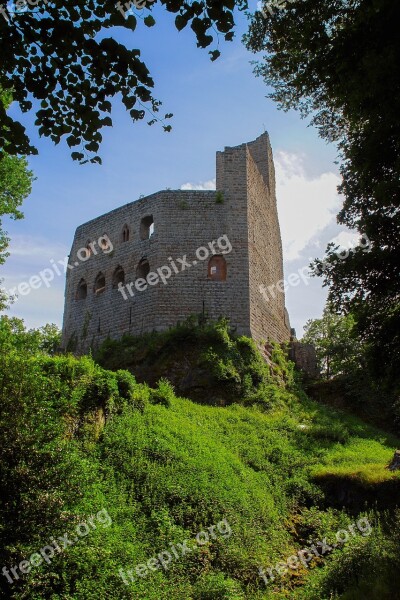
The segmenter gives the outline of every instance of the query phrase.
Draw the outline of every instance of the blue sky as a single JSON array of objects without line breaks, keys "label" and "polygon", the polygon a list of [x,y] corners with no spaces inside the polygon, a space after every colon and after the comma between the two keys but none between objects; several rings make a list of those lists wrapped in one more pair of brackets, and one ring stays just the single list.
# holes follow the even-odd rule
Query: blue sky
[{"label": "blue sky", "polygon": [[[284,113],[265,97],[268,91],[263,81],[255,77],[250,62],[254,57],[242,46],[241,37],[247,26],[245,15],[238,13],[237,37],[233,43],[221,42],[222,57],[212,64],[206,50],[197,49],[193,32],[189,29],[178,33],[174,26],[174,16],[155,6],[153,12],[158,24],[150,30],[141,23],[134,33],[116,30],[114,35],[129,46],[142,48],[142,56],[155,80],[155,97],[163,101],[163,111],[174,113],[172,133],[164,133],[160,125],[133,124],[117,98],[113,104],[113,127],[104,129],[101,150],[103,165],[80,165],[71,160],[69,148],[63,143],[56,147],[48,139],[38,139],[33,125],[34,114],[20,116],[40,153],[28,161],[37,178],[31,195],[24,204],[25,220],[16,222],[5,220],[4,225],[11,237],[10,257],[0,272],[4,287],[9,290],[69,254],[75,228],[80,224],[121,205],[158,190],[210,186],[215,178],[215,151],[254,139],[266,129],[270,135],[276,161],[278,204],[282,230],[286,276],[306,266],[310,258],[322,255],[327,242],[337,237],[347,243],[349,236],[336,226],[334,218],[341,204],[335,190],[339,180],[335,163],[336,150],[318,138],[317,132],[294,112]],[[64,276],[56,277],[49,288],[43,287],[18,298],[8,313],[24,319],[29,328],[39,326],[47,322],[62,323],[64,284]],[[292,323],[300,338],[305,320],[321,316],[326,294],[319,280],[287,290],[287,303]],[[18,116],[17,106],[12,106],[10,114]]]}]

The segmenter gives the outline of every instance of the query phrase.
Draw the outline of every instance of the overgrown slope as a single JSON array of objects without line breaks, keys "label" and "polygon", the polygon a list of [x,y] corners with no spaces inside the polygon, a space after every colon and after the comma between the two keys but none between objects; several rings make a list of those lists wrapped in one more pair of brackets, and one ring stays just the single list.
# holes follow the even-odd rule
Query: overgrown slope
[{"label": "overgrown slope", "polygon": [[96,361],[107,370],[127,369],[133,374],[138,382],[145,382],[154,387],[160,379],[167,377],[174,387],[176,394],[203,404],[225,406],[234,402],[249,405],[259,402],[265,408],[277,405],[282,397],[283,388],[294,381],[293,365],[287,362],[285,355],[280,346],[276,344],[271,345],[272,364],[268,365],[258,351],[255,342],[249,338],[232,334],[227,320],[222,319],[215,323],[204,323],[199,325],[196,318],[192,318],[163,333],[149,333],[137,337],[125,336],[120,340],[106,340],[95,356]]},{"label": "overgrown slope", "polygon": [[[379,507],[362,506],[351,490],[351,484],[377,489],[390,483],[398,493],[399,476],[384,469],[399,441],[356,420],[309,401],[293,382],[290,365],[280,365],[276,384],[269,369],[250,381],[248,375],[260,362],[251,343],[240,342],[246,349],[244,362],[230,355],[239,385],[244,385],[243,405],[211,406],[176,397],[170,384],[163,380],[154,388],[136,382],[130,373],[105,371],[88,357],[50,356],[16,343],[10,328],[3,322],[0,328],[1,462],[2,471],[1,530],[2,564],[10,569],[44,548],[66,534],[72,543],[40,564],[9,584],[4,573],[1,582],[2,597],[62,600],[182,599],[355,598],[395,598],[399,583],[398,545],[400,530],[397,511],[384,493]],[[372,528],[355,529],[346,544],[319,558],[278,575],[267,586],[258,571],[261,566],[266,571],[317,540],[334,540],[337,531],[347,529],[364,516]],[[238,340],[232,339],[225,325],[218,325],[210,337],[223,340],[234,355]],[[342,491],[347,484],[344,510],[338,497],[334,508],[331,496]],[[338,476],[338,490],[326,489],[323,481]],[[230,358],[221,354],[221,366]]]}]

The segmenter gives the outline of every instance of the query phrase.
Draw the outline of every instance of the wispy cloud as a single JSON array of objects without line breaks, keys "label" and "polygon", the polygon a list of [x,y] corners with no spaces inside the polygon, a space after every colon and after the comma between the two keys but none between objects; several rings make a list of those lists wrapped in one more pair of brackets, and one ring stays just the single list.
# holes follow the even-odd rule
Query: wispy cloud
[{"label": "wispy cloud", "polygon": [[181,186],[181,190],[196,190],[211,191],[216,189],[216,179],[212,179],[204,182],[196,183],[186,183]]},{"label": "wispy cloud", "polygon": [[[31,277],[37,275],[45,269],[53,268],[51,262],[63,261],[69,252],[65,245],[47,240],[39,236],[30,236],[14,235],[11,240],[10,247],[10,256],[0,270],[1,287],[14,294],[13,290],[21,283],[28,282]],[[24,319],[28,327],[37,327],[51,321],[61,326],[62,317],[65,277],[63,266],[59,265],[60,276],[56,272],[49,288],[44,285],[38,289],[31,288],[26,295],[18,294],[16,301],[7,313]]]},{"label": "wispy cloud", "polygon": [[361,236],[357,232],[344,230],[339,233],[339,234],[335,235],[332,239],[330,239],[328,243],[333,243],[341,248],[345,248],[347,249],[359,245]]},{"label": "wispy cloud", "polygon": [[63,258],[69,251],[65,245],[52,242],[41,237],[21,235],[13,235],[10,244],[9,251],[12,258],[21,259],[38,262],[39,263],[43,262],[44,263],[51,259]]},{"label": "wispy cloud", "polygon": [[341,200],[337,192],[337,187],[340,182],[340,178],[336,173],[330,172],[323,173],[316,177],[310,178],[306,172],[304,156],[278,151],[275,157],[278,205],[284,250],[284,256],[286,260],[292,260],[298,257],[305,246],[329,225],[336,222],[336,216],[341,204]]}]

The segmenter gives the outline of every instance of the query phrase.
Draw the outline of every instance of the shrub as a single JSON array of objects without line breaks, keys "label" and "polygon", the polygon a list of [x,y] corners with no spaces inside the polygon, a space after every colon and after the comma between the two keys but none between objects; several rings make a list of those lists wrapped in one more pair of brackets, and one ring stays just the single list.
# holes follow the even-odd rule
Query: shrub
[{"label": "shrub", "polygon": [[216,194],[216,196],[215,200],[216,204],[224,204],[224,196],[222,192],[220,191],[219,190]]},{"label": "shrub", "polygon": [[204,575],[196,584],[194,589],[193,598],[196,600],[241,600],[245,598],[241,589],[240,584],[232,579],[225,577],[223,573],[215,573],[213,574]]},{"label": "shrub", "polygon": [[174,391],[173,387],[167,379],[161,379],[158,383],[158,387],[154,390],[150,390],[150,402],[153,404],[159,404],[168,408],[169,408],[174,397]]},{"label": "shrub", "polygon": [[134,391],[137,384],[135,379],[132,374],[125,370],[118,370],[115,375],[116,375],[117,384],[118,388],[118,392],[121,398],[127,399],[131,398],[132,394]]}]

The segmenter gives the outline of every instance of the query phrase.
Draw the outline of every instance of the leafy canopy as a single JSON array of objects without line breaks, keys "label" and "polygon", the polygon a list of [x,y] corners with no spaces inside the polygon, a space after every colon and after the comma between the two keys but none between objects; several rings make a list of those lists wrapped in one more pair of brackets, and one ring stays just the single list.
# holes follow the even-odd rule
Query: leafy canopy
[{"label": "leafy canopy", "polygon": [[23,320],[15,317],[9,317],[3,314],[0,318],[0,346],[3,351],[10,352],[14,350],[20,353],[32,354],[32,355],[43,352],[53,356],[58,350],[61,343],[61,330],[54,324],[47,324],[37,329],[32,329],[26,330]]},{"label": "leafy canopy", "polygon": [[[13,219],[22,219],[23,215],[19,209],[26,198],[30,193],[33,179],[33,174],[27,167],[27,162],[25,158],[18,158],[10,155],[4,151],[0,151],[0,264],[3,264],[7,256],[4,252],[8,245],[9,241],[1,226],[1,217],[7,216]],[[6,110],[10,103],[11,99],[10,94],[5,92],[0,86],[0,110]]]},{"label": "leafy canopy", "polygon": [[314,345],[321,372],[328,379],[338,375],[347,374],[361,368],[363,361],[363,349],[362,344],[355,334],[355,321],[352,315],[345,316],[336,314],[328,305],[324,311],[321,319],[314,319],[307,322],[302,342]]},{"label": "leafy canopy", "polygon": [[[8,256],[7,250],[9,242],[6,231],[3,230],[2,223],[2,217],[6,216],[15,219],[22,219],[23,215],[20,209],[23,202],[30,193],[33,179],[33,173],[28,168],[27,162],[26,158],[22,157],[11,156],[7,153],[0,150],[0,265],[2,265]],[[0,88],[0,110],[6,109],[10,103],[11,99],[11,95]],[[0,310],[4,309],[7,304],[9,299],[4,291],[0,288]]]},{"label": "leafy canopy", "polygon": [[400,359],[400,308],[399,304],[400,252],[398,241],[400,236],[400,118],[399,114],[400,92],[398,77],[400,62],[400,45],[398,31],[400,4],[389,0],[295,0],[285,4],[283,9],[276,8],[271,16],[265,9],[266,19],[259,11],[252,19],[249,33],[245,39],[248,49],[265,53],[264,59],[257,64],[256,71],[273,88],[269,95],[283,110],[296,109],[304,116],[310,116],[323,139],[338,144],[343,182],[339,189],[344,196],[344,205],[338,216],[339,223],[355,229],[371,241],[369,252],[358,247],[345,261],[337,257],[335,247],[328,248],[328,258],[324,263],[317,261],[315,270],[330,288],[329,299],[336,309],[355,315],[360,334],[376,348],[377,370],[385,366],[385,361],[390,360],[396,372]]},{"label": "leafy canopy", "polygon": [[[39,134],[50,138],[57,145],[64,136],[70,148],[79,148],[71,154],[74,159],[81,161],[101,162],[98,152],[102,139],[101,128],[112,125],[110,100],[116,95],[120,96],[133,121],[140,121],[148,111],[151,115],[150,125],[157,121],[161,103],[153,95],[154,82],[146,65],[141,59],[140,49],[131,49],[115,40],[116,28],[122,27],[134,33],[139,19],[145,15],[144,24],[150,28],[156,24],[150,12],[156,3],[149,0],[141,0],[142,9],[134,8],[124,15],[113,0],[88,0],[78,3],[71,0],[41,0],[34,7],[28,4],[25,11],[11,14],[4,5],[0,23],[0,53],[2,60],[0,71],[0,85],[13,91],[13,98],[23,112],[34,110]],[[228,41],[233,39],[234,18],[233,13],[235,6],[241,9],[247,8],[247,0],[208,0],[185,2],[173,0],[157,0],[167,11],[176,15],[175,26],[179,31],[189,25],[195,34],[199,48],[207,48],[220,33]],[[0,109],[0,147],[5,145],[10,154],[29,154],[38,152],[31,144],[23,126],[6,113],[6,109]],[[173,115],[167,113],[161,121],[166,132],[172,128],[164,122]],[[221,53],[216,49],[209,52],[213,61]]]}]

